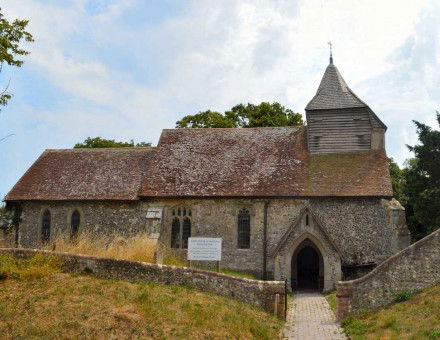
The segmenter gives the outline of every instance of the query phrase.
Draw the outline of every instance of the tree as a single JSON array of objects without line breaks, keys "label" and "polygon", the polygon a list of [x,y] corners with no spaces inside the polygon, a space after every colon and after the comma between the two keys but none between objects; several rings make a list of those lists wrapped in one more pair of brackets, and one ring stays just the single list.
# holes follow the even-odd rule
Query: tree
[{"label": "tree", "polygon": [[[417,130],[418,138],[421,144],[413,146],[408,146],[409,150],[413,152],[418,160],[417,167],[422,174],[426,177],[431,185],[436,187],[440,187],[440,131],[437,131],[426,125],[414,120]],[[436,113],[437,121],[440,128],[440,114],[438,110]]]},{"label": "tree", "polygon": [[236,105],[222,114],[218,112],[209,110],[192,115],[188,115],[184,117],[176,123],[176,128],[236,128],[240,127],[247,128],[254,127],[277,126],[295,126],[304,124],[301,114],[296,113],[276,102],[273,103],[263,102],[258,105],[248,103],[247,105],[241,104]]},{"label": "tree", "polygon": [[209,111],[200,112],[194,115],[187,115],[175,124],[177,128],[229,128],[236,127],[236,123],[228,117],[226,117],[222,114],[218,112],[207,110]]},{"label": "tree", "polygon": [[133,140],[129,142],[118,142],[114,140],[106,139],[104,139],[100,137],[94,137],[96,138],[87,137],[83,143],[79,143],[75,144],[74,148],[105,148],[128,147],[140,147],[151,146],[151,143],[144,142],[140,142],[135,144]]},{"label": "tree", "polygon": [[3,231],[11,231],[14,221],[14,214],[12,210],[11,209],[7,209],[5,205],[0,205],[0,233],[3,229]]},{"label": "tree", "polygon": [[388,165],[392,184],[393,192],[393,197],[397,199],[402,205],[405,205],[407,201],[407,198],[405,194],[406,178],[406,171],[400,168],[397,163],[394,162],[393,158],[389,157],[388,160]]},{"label": "tree", "polygon": [[[417,121],[413,121],[417,128],[418,137],[420,144],[407,147],[415,154],[415,158],[411,159],[406,162],[405,177],[405,194],[407,197],[407,205],[406,203],[408,225],[415,239],[419,239],[440,228],[440,131],[434,130],[430,127]],[[440,115],[438,111],[436,113],[438,123],[440,127]]]},{"label": "tree", "polygon": [[[26,27],[29,21],[25,20],[16,19],[11,22],[3,16],[0,7],[0,71],[1,73],[4,63],[10,66],[17,67],[21,67],[24,61],[18,58],[21,56],[27,55],[30,53],[19,46],[23,40],[29,42],[34,41],[32,35],[26,31]],[[5,106],[12,97],[12,94],[8,92],[8,86],[0,93],[0,106]]]}]

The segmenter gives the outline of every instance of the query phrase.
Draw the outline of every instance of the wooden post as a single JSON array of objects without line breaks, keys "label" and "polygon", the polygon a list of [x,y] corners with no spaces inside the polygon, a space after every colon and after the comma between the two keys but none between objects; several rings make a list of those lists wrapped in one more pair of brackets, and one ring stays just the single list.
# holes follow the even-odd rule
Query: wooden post
[{"label": "wooden post", "polygon": [[217,261],[216,268],[216,270],[219,274],[220,272],[220,261]]},{"label": "wooden post", "polygon": [[192,267],[191,260],[188,260],[188,267],[191,268]]},{"label": "wooden post", "polygon": [[284,319],[287,320],[287,316],[288,302],[288,288],[287,279],[285,279],[285,284],[284,301]]},{"label": "wooden post", "polygon": [[279,300],[279,294],[275,294],[274,309],[274,313],[277,317],[278,316],[278,312]]}]

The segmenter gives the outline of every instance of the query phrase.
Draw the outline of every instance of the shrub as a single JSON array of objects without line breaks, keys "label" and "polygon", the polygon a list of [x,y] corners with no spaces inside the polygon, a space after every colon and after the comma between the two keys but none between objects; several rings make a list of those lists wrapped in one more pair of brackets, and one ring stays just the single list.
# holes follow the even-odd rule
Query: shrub
[{"label": "shrub", "polygon": [[402,292],[395,295],[394,302],[398,303],[403,302],[404,302],[410,299],[414,294],[410,292]]},{"label": "shrub", "polygon": [[5,206],[0,206],[0,229],[2,229],[8,231],[12,229],[13,223],[13,211],[11,210],[7,210]]},{"label": "shrub", "polygon": [[440,330],[429,330],[431,331],[426,331],[425,334],[429,339],[434,339],[432,340],[439,339],[440,339]]},{"label": "shrub", "polygon": [[341,325],[345,331],[347,333],[351,335],[362,335],[366,333],[368,329],[367,325],[360,321],[352,317],[347,317],[341,321]]}]

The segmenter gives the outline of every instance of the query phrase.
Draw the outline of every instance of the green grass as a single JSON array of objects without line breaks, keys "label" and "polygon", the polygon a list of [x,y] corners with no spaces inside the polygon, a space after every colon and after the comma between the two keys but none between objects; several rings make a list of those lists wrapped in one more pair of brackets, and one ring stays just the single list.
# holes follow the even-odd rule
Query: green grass
[{"label": "green grass", "polygon": [[[185,267],[188,266],[188,262],[183,262],[177,255],[167,248],[162,246],[164,254],[163,264],[170,265]],[[256,280],[260,279],[251,274],[242,272],[235,271],[227,268],[221,268],[220,271],[221,273],[237,277]],[[198,263],[196,266],[193,262],[192,267],[196,269],[206,270],[215,272],[217,268],[213,268],[207,265],[205,265]]]},{"label": "green grass", "polygon": [[326,293],[325,292],[325,297],[334,313],[336,313],[336,292],[337,291],[333,290]]},{"label": "green grass", "polygon": [[353,340],[370,339],[427,339],[431,340],[440,339],[440,284],[416,294],[403,293],[396,296],[395,301],[401,301],[382,309],[369,312],[363,312],[359,315],[346,318],[340,323],[346,333],[350,335]]},{"label": "green grass", "polygon": [[[137,283],[95,278],[83,275],[61,273],[60,262],[55,258],[38,257],[28,260],[19,260],[1,256],[0,269],[8,273],[18,273],[18,275],[7,274],[0,282],[0,332],[2,339],[63,339],[82,338],[103,339],[108,338],[135,339],[139,338],[168,339],[276,339],[283,325],[283,321],[257,307],[250,306],[236,300],[198,291],[189,287],[148,283]],[[35,276],[24,273],[39,273]]]},{"label": "green grass", "polygon": [[251,274],[240,272],[239,272],[224,268],[222,268],[221,271],[221,273],[237,277],[244,278],[248,279],[259,280],[258,278]]}]

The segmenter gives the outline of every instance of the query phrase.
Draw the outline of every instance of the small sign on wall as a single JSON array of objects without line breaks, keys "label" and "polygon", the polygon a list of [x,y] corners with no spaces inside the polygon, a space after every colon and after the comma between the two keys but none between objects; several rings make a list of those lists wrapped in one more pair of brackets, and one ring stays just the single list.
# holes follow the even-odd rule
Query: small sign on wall
[{"label": "small sign on wall", "polygon": [[222,238],[213,238],[193,237],[189,237],[188,240],[188,261],[221,261],[222,243]]}]

